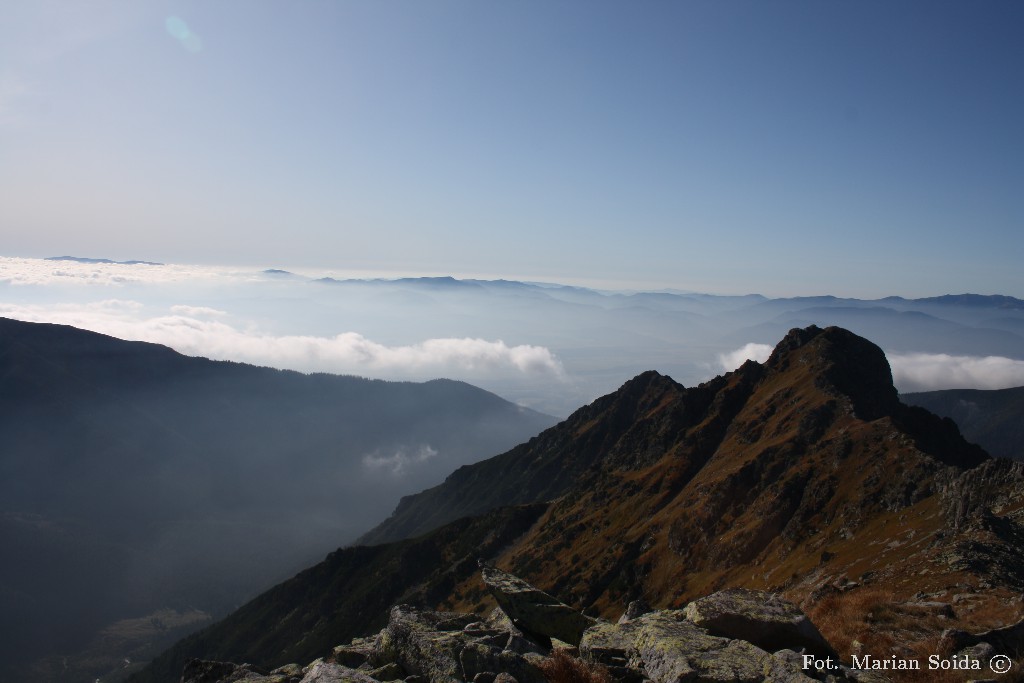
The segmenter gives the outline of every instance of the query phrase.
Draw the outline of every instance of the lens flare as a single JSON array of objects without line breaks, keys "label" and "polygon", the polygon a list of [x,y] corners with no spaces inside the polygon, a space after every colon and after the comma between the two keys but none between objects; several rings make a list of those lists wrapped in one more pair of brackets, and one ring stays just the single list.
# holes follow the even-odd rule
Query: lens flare
[{"label": "lens flare", "polygon": [[194,53],[201,51],[202,47],[202,39],[190,29],[184,20],[176,16],[169,16],[165,21],[165,26],[169,35],[174,38],[187,50]]}]

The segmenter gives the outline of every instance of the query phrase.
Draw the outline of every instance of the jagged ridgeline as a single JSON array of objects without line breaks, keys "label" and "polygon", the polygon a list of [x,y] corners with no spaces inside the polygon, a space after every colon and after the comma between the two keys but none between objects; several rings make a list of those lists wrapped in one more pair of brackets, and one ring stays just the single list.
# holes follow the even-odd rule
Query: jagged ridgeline
[{"label": "jagged ridgeline", "polygon": [[[362,538],[373,546],[342,549],[325,563],[292,579],[160,657],[137,681],[173,681],[191,658],[245,661],[267,669],[331,654],[326,643],[377,632],[389,620],[388,600],[408,602],[423,609],[451,609],[485,615],[493,606],[476,572],[476,556],[519,576],[593,618],[617,619],[629,603],[642,601],[658,609],[678,609],[699,598],[730,587],[782,594],[806,610],[840,657],[928,654],[944,629],[981,630],[1006,626],[1020,619],[1024,569],[1019,548],[1024,540],[1024,466],[992,457],[963,439],[953,422],[899,401],[884,354],[877,346],[843,329],[792,329],[764,365],[749,361],[737,370],[690,389],[654,372],[644,373],[531,440],[499,456],[457,470],[439,486],[403,500],[390,519]],[[495,527],[499,541],[468,549],[459,534],[517,512],[538,518],[512,539],[508,525]],[[350,607],[351,596],[374,592],[388,597],[373,607]],[[399,555],[404,559],[383,564],[371,559]],[[412,551],[413,544],[428,544],[429,552]]]}]

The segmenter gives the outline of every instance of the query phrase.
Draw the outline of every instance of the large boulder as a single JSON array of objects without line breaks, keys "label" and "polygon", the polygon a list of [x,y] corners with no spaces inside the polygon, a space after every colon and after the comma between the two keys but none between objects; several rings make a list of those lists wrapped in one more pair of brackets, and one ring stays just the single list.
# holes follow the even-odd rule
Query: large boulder
[{"label": "large boulder", "polygon": [[837,657],[836,653],[814,625],[795,604],[777,595],[768,592],[737,588],[720,591],[689,603],[685,609],[685,618],[714,635],[747,641],[769,651],[776,651],[784,648],[801,649],[821,657]]},{"label": "large boulder", "polygon": [[579,644],[584,631],[598,622],[511,574],[481,563],[483,580],[503,611],[510,617],[515,626],[530,634],[559,640],[574,646]]}]

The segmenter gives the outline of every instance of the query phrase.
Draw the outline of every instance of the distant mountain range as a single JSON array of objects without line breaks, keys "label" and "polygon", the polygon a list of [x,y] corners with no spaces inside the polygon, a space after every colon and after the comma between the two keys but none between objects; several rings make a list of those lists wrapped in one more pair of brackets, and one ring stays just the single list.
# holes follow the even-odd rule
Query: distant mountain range
[{"label": "distant mountain range", "polygon": [[268,668],[330,655],[332,645],[379,630],[388,619],[388,606],[396,603],[486,613],[493,604],[478,580],[477,557],[512,572],[591,615],[615,620],[633,600],[658,608],[675,607],[724,587],[772,590],[802,604],[844,659],[855,653],[927,657],[943,629],[980,630],[1012,624],[1024,615],[1018,596],[1024,588],[1024,567],[1019,550],[1024,534],[1024,463],[992,458],[962,438],[953,422],[899,401],[884,353],[877,346],[841,328],[791,329],[764,364],[753,363],[689,389],[656,372],[643,373],[534,438],[499,456],[459,468],[440,485],[403,500],[389,519],[361,539],[375,545],[346,548],[259,597],[220,622],[180,642],[132,680],[140,682],[176,681],[189,658],[244,661]]},{"label": "distant mountain range", "polygon": [[[146,635],[150,640],[171,637],[178,626],[193,628],[211,615],[224,614],[261,589],[305,566],[382,520],[402,496],[439,482],[451,469],[505,450],[556,421],[464,383],[445,380],[411,383],[293,372],[187,357],[159,345],[125,341],[69,327],[0,319],[0,542],[5,560],[0,566],[0,680],[89,680],[104,672],[103,656],[95,654],[101,628],[129,630],[125,619],[156,619],[165,625]],[[91,663],[75,654],[88,651]]]}]

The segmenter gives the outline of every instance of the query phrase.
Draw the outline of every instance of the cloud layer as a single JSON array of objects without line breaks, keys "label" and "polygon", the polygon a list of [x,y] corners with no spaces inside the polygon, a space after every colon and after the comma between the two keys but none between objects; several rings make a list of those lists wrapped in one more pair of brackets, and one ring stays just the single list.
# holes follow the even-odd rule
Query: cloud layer
[{"label": "cloud layer", "polygon": [[[177,282],[240,279],[240,274],[225,273],[225,269],[190,265],[158,265],[107,263],[86,263],[0,256],[0,283],[15,285],[68,285],[73,284],[102,286],[149,283],[154,284],[164,284]],[[249,273],[248,278],[252,279],[254,275]]]},{"label": "cloud layer", "polygon": [[739,349],[718,355],[718,360],[723,371],[730,372],[736,369],[740,366],[747,360],[752,360],[762,363],[768,359],[773,349],[772,345],[753,343],[748,343]]},{"label": "cloud layer", "polygon": [[896,386],[903,392],[926,391],[955,388],[978,389],[1001,389],[1024,385],[1024,361],[996,356],[958,356],[954,355],[917,353],[913,354],[888,354]]},{"label": "cloud layer", "polygon": [[306,371],[322,371],[383,377],[489,377],[513,374],[538,374],[562,378],[565,373],[559,360],[546,347],[529,345],[508,346],[504,341],[475,338],[433,338],[414,344],[390,346],[376,342],[354,332],[345,332],[332,337],[290,335],[278,336],[264,334],[256,329],[239,329],[224,321],[225,312],[210,308],[174,305],[169,315],[145,316],[143,304],[132,300],[109,299],[84,305],[46,306],[0,305],[0,315],[26,321],[66,324],[126,339],[164,344],[184,354]]}]

